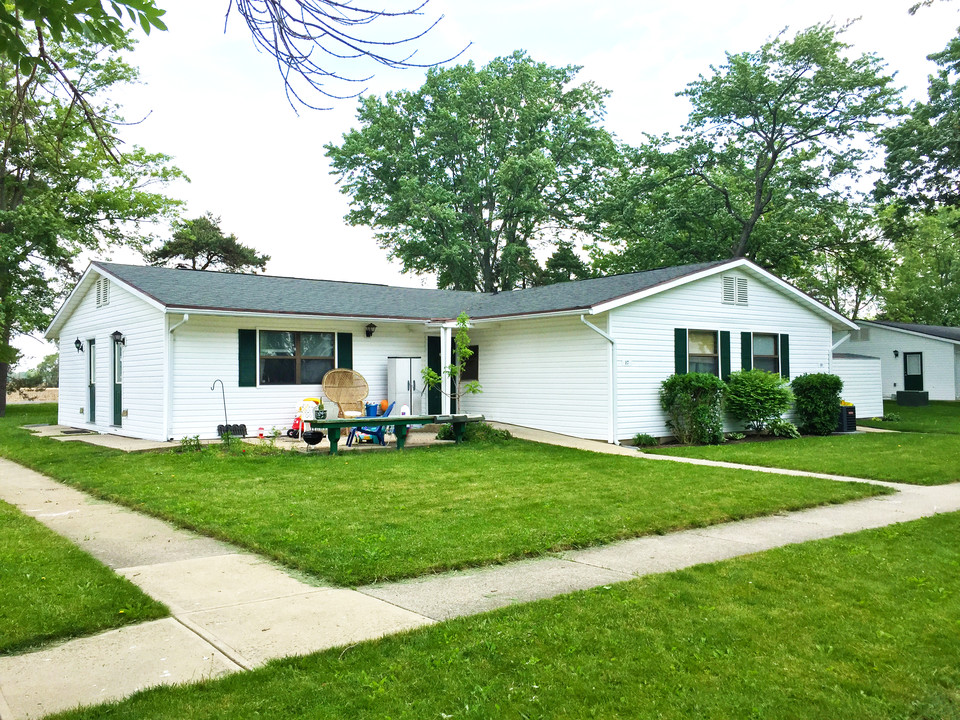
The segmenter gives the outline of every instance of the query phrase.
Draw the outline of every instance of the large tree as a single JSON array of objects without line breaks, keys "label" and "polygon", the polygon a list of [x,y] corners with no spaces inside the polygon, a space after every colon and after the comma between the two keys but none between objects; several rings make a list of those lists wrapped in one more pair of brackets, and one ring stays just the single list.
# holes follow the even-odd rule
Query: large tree
[{"label": "large tree", "polygon": [[[603,234],[650,265],[659,254],[664,261],[746,257],[774,270],[787,272],[795,258],[811,251],[812,229],[828,220],[825,215],[857,199],[847,188],[870,156],[870,143],[880,121],[897,107],[897,92],[879,59],[871,54],[856,55],[839,39],[840,31],[830,25],[816,25],[788,38],[783,32],[756,51],[727,55],[724,63],[690,84],[679,94],[689,99],[693,108],[682,134],[651,139],[634,153],[627,174],[616,175],[598,223]],[[632,247],[634,231],[640,247]]]},{"label": "large tree", "polygon": [[234,234],[224,235],[220,225],[220,218],[209,213],[194,219],[174,222],[172,237],[156,248],[145,252],[145,257],[152,265],[164,265],[168,264],[185,265],[194,270],[220,269],[235,272],[264,270],[271,256],[258,254],[255,249],[240,243]]},{"label": "large tree", "polygon": [[609,134],[599,126],[607,93],[589,82],[574,84],[579,67],[552,67],[518,52],[477,69],[472,63],[447,69],[431,69],[422,88],[362,99],[358,113],[360,128],[345,134],[341,145],[326,145],[333,172],[341,177],[342,191],[351,197],[350,224],[372,226],[382,247],[402,263],[405,272],[436,273],[439,287],[490,292],[534,284],[541,271],[532,251],[537,244],[556,242],[559,233],[577,226],[598,171],[615,151]]},{"label": "large tree", "polygon": [[918,213],[896,218],[896,229],[887,231],[896,238],[896,246],[900,261],[893,270],[894,278],[884,296],[883,318],[894,321],[958,327],[960,323],[960,209],[945,208],[931,213]]},{"label": "large tree", "polygon": [[[129,48],[127,41],[113,48],[92,45],[71,33],[59,43],[46,48],[58,64],[75,69],[83,92],[91,99],[89,117],[73,102],[72,93],[51,82],[47,67],[37,64],[27,72],[0,57],[0,114],[4,134],[0,138],[0,386],[5,384],[9,366],[18,355],[10,343],[15,336],[45,328],[57,299],[75,276],[73,264],[79,254],[122,243],[139,243],[144,230],[139,223],[156,220],[174,207],[174,203],[153,188],[180,173],[169,165],[169,157],[133,147],[123,153],[123,162],[114,161],[119,140],[113,132],[122,118],[104,97],[113,87],[136,79],[136,71],[119,57],[118,51]],[[0,415],[5,413],[5,402],[0,400]]]},{"label": "large tree", "polygon": [[960,202],[960,37],[954,37],[943,51],[928,56],[939,68],[929,78],[928,101],[915,103],[900,123],[881,132],[886,149],[885,176],[877,185],[876,194],[880,200],[899,203],[902,207],[916,207],[931,210],[940,205],[957,206]]}]

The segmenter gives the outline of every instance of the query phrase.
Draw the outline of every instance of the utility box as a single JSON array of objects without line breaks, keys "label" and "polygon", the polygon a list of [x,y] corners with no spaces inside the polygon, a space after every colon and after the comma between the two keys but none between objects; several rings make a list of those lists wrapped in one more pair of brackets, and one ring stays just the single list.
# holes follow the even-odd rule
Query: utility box
[{"label": "utility box", "polygon": [[841,406],[837,432],[856,432],[857,426],[856,406]]},{"label": "utility box", "polygon": [[387,374],[387,385],[388,401],[397,402],[393,414],[400,414],[400,408],[404,405],[409,406],[411,415],[421,415],[424,407],[425,387],[422,377],[423,361],[422,357],[388,357]]}]

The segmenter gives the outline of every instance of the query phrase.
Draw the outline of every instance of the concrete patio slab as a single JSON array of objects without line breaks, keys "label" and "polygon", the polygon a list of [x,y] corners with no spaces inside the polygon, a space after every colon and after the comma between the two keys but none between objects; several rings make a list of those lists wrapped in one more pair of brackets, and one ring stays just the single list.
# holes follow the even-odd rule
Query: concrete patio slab
[{"label": "concrete patio slab", "polygon": [[33,653],[0,658],[0,692],[5,699],[12,718],[37,718],[49,713],[122,698],[147,687],[199,681],[242,669],[174,619],[163,619],[108,632],[92,637],[75,640]]},{"label": "concrete patio slab", "polygon": [[559,559],[545,558],[537,560],[516,562],[506,565],[445,574],[396,583],[372,585],[358,588],[359,592],[378,598],[436,620],[442,620],[484,612],[514,604],[541,599],[568,592],[626,580],[630,577],[625,574]]},{"label": "concrete patio slab", "polygon": [[136,584],[152,597],[168,605],[175,614],[180,614],[315,592],[318,588],[295,579],[279,568],[255,555],[233,554],[191,559],[119,569],[118,572]]},{"label": "concrete patio slab", "polygon": [[333,647],[361,642],[431,624],[431,619],[388,603],[351,590],[337,589],[321,589],[308,594],[185,614],[185,618],[226,643],[254,666],[261,665],[274,658],[305,654]]}]

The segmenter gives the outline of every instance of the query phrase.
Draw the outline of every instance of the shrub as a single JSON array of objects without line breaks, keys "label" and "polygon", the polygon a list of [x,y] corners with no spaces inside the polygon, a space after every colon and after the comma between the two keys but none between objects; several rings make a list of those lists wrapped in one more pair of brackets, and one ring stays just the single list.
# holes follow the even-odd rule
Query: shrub
[{"label": "shrub", "polygon": [[[465,442],[501,442],[512,437],[508,431],[495,428],[487,423],[482,422],[466,423],[463,440]],[[441,425],[436,437],[440,440],[454,440],[453,426],[449,424]]]},{"label": "shrub", "polygon": [[804,433],[818,435],[829,435],[837,429],[841,404],[840,394],[843,386],[843,380],[835,375],[826,373],[803,374],[793,380],[792,387],[795,397],[797,418],[800,430]]},{"label": "shrub", "polygon": [[793,423],[782,418],[774,418],[767,424],[767,431],[772,435],[776,437],[795,439],[800,438],[800,433],[797,427]]},{"label": "shrub", "polygon": [[722,402],[726,384],[715,375],[703,373],[688,373],[680,375],[673,375],[661,383],[660,398],[661,406],[668,416],[667,423],[680,443],[719,444],[723,442]]},{"label": "shrub", "polygon": [[650,447],[659,445],[659,439],[645,433],[638,433],[633,439],[634,445],[638,447]]},{"label": "shrub", "polygon": [[749,429],[760,431],[769,426],[771,422],[779,418],[789,409],[793,396],[787,381],[778,374],[755,369],[732,373],[725,394],[725,405],[728,413],[735,419],[746,424]]},{"label": "shrub", "polygon": [[746,438],[745,434],[741,432],[734,432],[726,434],[726,439],[729,441],[737,441],[742,440]]},{"label": "shrub", "polygon": [[198,435],[193,436],[184,436],[180,441],[180,447],[178,451],[181,453],[194,452],[203,452],[203,446]]},{"label": "shrub", "polygon": [[882,417],[882,422],[902,422],[902,416],[898,413],[885,413]]}]

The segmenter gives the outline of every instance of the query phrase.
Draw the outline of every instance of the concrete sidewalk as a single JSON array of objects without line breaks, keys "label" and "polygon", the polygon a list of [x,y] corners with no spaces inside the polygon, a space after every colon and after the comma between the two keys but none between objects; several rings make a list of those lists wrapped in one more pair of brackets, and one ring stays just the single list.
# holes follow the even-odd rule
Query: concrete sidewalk
[{"label": "concrete sidewalk", "polygon": [[[932,487],[879,483],[899,491],[893,495],[659,536],[653,536],[532,560],[349,590],[313,584],[251,554],[86,495],[8,461],[0,460],[0,498],[34,516],[169,606],[173,617],[63,643],[34,653],[0,658],[0,719],[30,718],[63,709],[120,698],[151,685],[188,682],[256,667],[270,659],[350,644],[447,619],[698,564],[960,509],[960,484]],[[518,437],[643,458],[636,450],[510,427]]]}]

